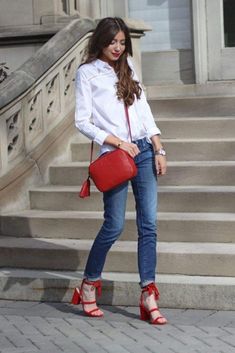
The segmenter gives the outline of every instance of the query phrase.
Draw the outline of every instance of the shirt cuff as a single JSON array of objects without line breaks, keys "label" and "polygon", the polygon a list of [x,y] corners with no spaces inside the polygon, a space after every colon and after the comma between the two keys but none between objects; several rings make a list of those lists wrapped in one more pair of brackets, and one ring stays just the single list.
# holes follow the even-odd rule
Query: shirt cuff
[{"label": "shirt cuff", "polygon": [[102,130],[101,131],[100,130],[96,136],[95,135],[94,142],[95,142],[100,145],[104,145],[103,144],[105,140],[109,134]]},{"label": "shirt cuff", "polygon": [[148,131],[148,137],[150,138],[155,135],[161,135],[161,132],[159,128],[155,127],[151,129]]}]

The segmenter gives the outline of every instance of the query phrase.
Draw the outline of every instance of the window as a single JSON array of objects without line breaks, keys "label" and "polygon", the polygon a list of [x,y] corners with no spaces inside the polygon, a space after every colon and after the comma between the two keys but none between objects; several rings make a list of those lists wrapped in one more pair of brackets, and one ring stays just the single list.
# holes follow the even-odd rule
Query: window
[{"label": "window", "polygon": [[129,12],[129,17],[142,20],[151,26],[152,31],[146,33],[146,35],[142,40],[142,51],[161,51],[173,49],[190,49],[192,46],[192,42],[191,38],[192,34],[191,5],[191,0],[128,0]]},{"label": "window", "polygon": [[235,47],[235,1],[233,0],[223,0],[224,16],[224,37],[225,47]]}]

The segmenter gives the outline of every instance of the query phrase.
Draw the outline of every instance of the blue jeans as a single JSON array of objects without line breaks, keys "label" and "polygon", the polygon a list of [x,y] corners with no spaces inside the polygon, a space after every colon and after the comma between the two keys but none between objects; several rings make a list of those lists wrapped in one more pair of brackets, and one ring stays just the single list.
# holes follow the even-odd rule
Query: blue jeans
[{"label": "blue jeans", "polygon": [[[156,229],[157,207],[157,181],[155,163],[153,149],[152,145],[145,139],[134,141],[141,152],[135,158],[135,162],[137,166],[138,170],[137,176],[131,180],[132,187],[136,205],[136,220],[138,232],[138,266],[140,278],[140,283],[142,287],[147,285],[155,280],[156,258]],[[118,238],[124,229],[126,204],[128,189],[128,182],[127,182],[103,194],[104,208],[104,222],[91,248],[84,273],[84,277],[91,281],[99,280],[105,263],[106,255],[113,244]]]}]

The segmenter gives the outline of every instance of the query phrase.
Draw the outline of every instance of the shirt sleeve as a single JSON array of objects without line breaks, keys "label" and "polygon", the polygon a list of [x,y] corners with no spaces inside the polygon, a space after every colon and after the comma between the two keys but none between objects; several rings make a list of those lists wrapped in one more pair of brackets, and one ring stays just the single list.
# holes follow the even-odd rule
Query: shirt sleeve
[{"label": "shirt sleeve", "polygon": [[142,117],[144,126],[148,136],[150,138],[155,135],[160,135],[161,133],[160,129],[158,128],[156,124],[152,113],[150,107],[148,103],[142,86],[138,77],[136,73],[133,65],[129,57],[128,59],[128,63],[133,72],[133,78],[140,83],[140,85],[142,89],[141,97],[138,101],[138,109],[140,109],[140,116]]},{"label": "shirt sleeve", "polygon": [[80,131],[83,134],[100,145],[102,145],[108,134],[103,130],[91,123],[92,113],[92,92],[91,87],[89,81],[82,70],[78,69],[76,74],[75,85],[75,94],[76,98],[75,111],[75,125]]}]

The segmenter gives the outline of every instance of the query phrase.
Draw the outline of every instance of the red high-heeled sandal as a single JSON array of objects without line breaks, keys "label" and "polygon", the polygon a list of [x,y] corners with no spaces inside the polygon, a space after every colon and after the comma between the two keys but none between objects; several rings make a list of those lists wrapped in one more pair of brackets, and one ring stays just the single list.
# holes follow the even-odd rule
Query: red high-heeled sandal
[{"label": "red high-heeled sandal", "polygon": [[[157,287],[154,283],[150,283],[150,284],[143,288],[141,294],[139,308],[140,306],[140,319],[145,321],[149,321],[151,324],[162,325],[166,324],[167,322],[166,318],[164,316],[160,315],[153,319],[151,313],[153,313],[155,311],[159,311],[159,309],[157,305],[153,308],[149,310],[144,304],[144,294],[146,291],[150,295],[154,294],[155,300],[158,300],[160,295]],[[165,319],[165,321],[160,321],[163,319]]]},{"label": "red high-heeled sandal", "polygon": [[97,314],[94,313],[100,310],[97,306],[93,309],[89,311],[88,311],[84,309],[84,305],[87,305],[96,304],[96,300],[92,301],[84,301],[83,298],[83,289],[84,283],[93,287],[92,289],[96,290],[97,288],[98,296],[102,295],[101,294],[101,282],[100,280],[92,282],[93,281],[87,281],[85,278],[82,282],[81,288],[79,291],[79,288],[75,288],[71,302],[71,304],[78,305],[81,303],[85,314],[90,317],[102,317],[103,315],[103,313]]}]

